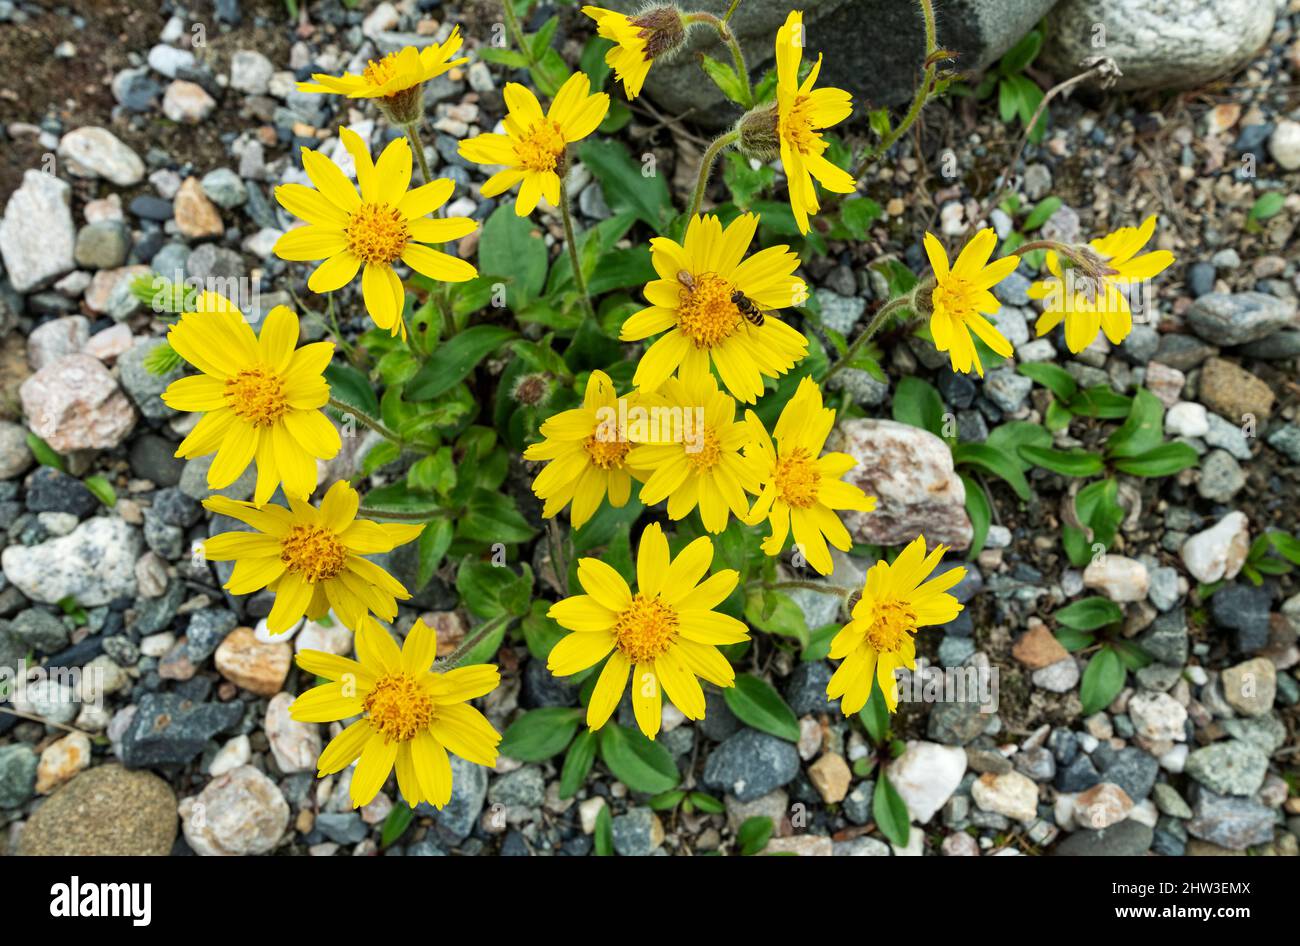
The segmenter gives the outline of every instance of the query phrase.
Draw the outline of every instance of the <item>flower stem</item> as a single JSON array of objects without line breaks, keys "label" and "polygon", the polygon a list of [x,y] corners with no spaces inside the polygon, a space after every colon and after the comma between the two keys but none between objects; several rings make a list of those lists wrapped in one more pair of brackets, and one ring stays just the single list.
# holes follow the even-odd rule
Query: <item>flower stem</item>
[{"label": "flower stem", "polygon": [[841,371],[849,366],[863,346],[878,332],[887,318],[900,308],[913,308],[918,286],[910,292],[887,303],[878,310],[866,328],[848,347],[840,358],[832,365],[823,379],[823,385]]},{"label": "flower stem", "polygon": [[404,443],[400,436],[388,428],[380,421],[354,406],[338,400],[332,396],[329,399],[329,405],[345,416],[353,416],[364,426],[374,431],[399,447],[405,447]]},{"label": "flower stem", "polygon": [[560,173],[560,207],[565,236],[565,240],[569,255],[575,284],[578,288],[588,317],[594,320],[595,312],[581,268],[576,241],[567,182],[567,161]]},{"label": "flower stem", "polygon": [[753,107],[753,92],[743,51],[735,34],[730,29],[727,22],[738,5],[740,0],[733,0],[725,16],[721,18],[703,11],[685,14],[682,19],[688,26],[693,23],[705,23],[716,31],[720,40],[729,47],[737,76],[743,84],[743,100],[740,104],[747,109]]},{"label": "flower stem", "polygon": [[423,144],[419,133],[417,123],[411,123],[405,127],[405,132],[420,167],[424,184],[428,184],[433,180],[425,153]]},{"label": "flower stem", "polygon": [[525,41],[519,21],[513,9],[512,0],[501,0],[507,26],[515,42],[519,46],[520,50],[526,61],[530,71],[536,68],[537,64],[530,47]]},{"label": "flower stem", "polygon": [[774,582],[753,582],[750,586],[759,586],[771,590],[808,590],[820,593],[837,595],[845,599],[852,593],[851,589],[828,582],[821,582],[806,580],[783,580]]},{"label": "flower stem", "polygon": [[1054,251],[1068,259],[1086,275],[1095,278],[1117,275],[1117,271],[1108,266],[1104,260],[1088,247],[1068,244],[1053,240],[1041,239],[1022,244],[1012,251],[1010,255],[1021,256],[1031,251],[1040,249]]},{"label": "flower stem", "polygon": [[[447,338],[455,334],[455,324],[450,302],[450,284],[442,283],[433,288],[432,293],[443,322],[443,337]],[[430,183],[433,179],[427,160],[417,124],[412,122],[405,130],[420,167],[424,184]],[[443,250],[447,251],[447,244],[443,244]]]},{"label": "flower stem", "polygon": [[398,521],[411,521],[424,522],[437,518],[451,518],[457,514],[458,510],[447,508],[442,508],[420,512],[384,509],[362,505],[358,507],[358,517],[373,519],[384,519]]},{"label": "flower stem", "polygon": [[713,166],[722,150],[737,141],[739,137],[739,132],[733,130],[720,136],[711,143],[702,156],[697,182],[694,191],[688,220],[699,213],[710,174]]},{"label": "flower stem", "polygon": [[875,145],[864,153],[853,170],[853,177],[858,180],[870,163],[896,143],[916,121],[931,92],[937,65],[934,56],[937,51],[936,27],[932,0],[919,0],[924,23],[925,37],[925,64],[923,77],[915,92],[910,106],[902,121]]}]

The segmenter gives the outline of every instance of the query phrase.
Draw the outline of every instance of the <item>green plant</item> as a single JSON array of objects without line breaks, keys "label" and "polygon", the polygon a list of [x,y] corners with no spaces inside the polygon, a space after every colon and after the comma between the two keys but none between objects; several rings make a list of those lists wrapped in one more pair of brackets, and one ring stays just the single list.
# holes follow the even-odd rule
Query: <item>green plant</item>
[{"label": "green plant", "polygon": [[1030,31],[1000,59],[993,70],[985,74],[974,93],[981,100],[989,98],[996,90],[1000,117],[1005,124],[1018,119],[1021,125],[1029,129],[1029,140],[1034,143],[1041,142],[1048,123],[1048,115],[1045,110],[1031,129],[1030,124],[1044,96],[1043,90],[1032,80],[1023,73],[1036,59],[1042,47],[1045,35],[1040,27]]},{"label": "green plant", "polygon": [[1128,670],[1136,671],[1150,663],[1151,657],[1137,645],[1122,638],[1123,611],[1113,602],[1103,597],[1089,597],[1072,603],[1053,614],[1058,626],[1055,636],[1068,652],[1093,653],[1082,675],[1080,694],[1083,715],[1090,715],[1103,709],[1111,703],[1123,688]]}]

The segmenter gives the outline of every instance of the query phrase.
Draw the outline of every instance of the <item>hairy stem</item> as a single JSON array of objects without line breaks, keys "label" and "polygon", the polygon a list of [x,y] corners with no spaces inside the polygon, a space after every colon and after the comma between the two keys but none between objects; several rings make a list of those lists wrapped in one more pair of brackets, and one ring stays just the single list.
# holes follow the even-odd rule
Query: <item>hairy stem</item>
[{"label": "hairy stem", "polygon": [[418,127],[416,122],[405,126],[405,132],[416,158],[421,171],[423,183],[428,184],[433,180]]},{"label": "hairy stem", "polygon": [[774,582],[757,582],[751,583],[751,587],[759,586],[771,590],[807,590],[827,594],[834,594],[846,599],[852,593],[852,589],[827,582],[821,582],[806,580],[782,580]]},{"label": "hairy stem", "polygon": [[338,400],[332,396],[329,399],[329,405],[345,416],[350,415],[354,417],[364,426],[376,432],[386,439],[400,447],[406,446],[400,436],[385,426],[382,422],[350,404]]},{"label": "hairy stem", "polygon": [[525,41],[519,21],[513,9],[512,0],[501,0],[507,26],[515,42],[526,61],[530,70],[538,66],[530,47]]},{"label": "hairy stem", "polygon": [[451,654],[444,658],[439,658],[434,665],[434,671],[439,672],[445,672],[452,669],[480,643],[503,624],[507,624],[513,619],[507,615],[502,615],[482,623],[473,630]]},{"label": "hairy stem", "polygon": [[708,12],[694,12],[683,15],[683,19],[686,24],[699,23],[707,24],[716,31],[720,40],[729,47],[735,70],[744,87],[744,100],[741,104],[746,108],[753,108],[753,92],[743,51],[735,34],[730,30],[727,21],[738,5],[740,0],[734,0],[726,14],[722,19]]},{"label": "hairy stem", "polygon": [[739,139],[739,132],[731,131],[720,136],[709,145],[702,157],[697,180],[693,195],[689,218],[696,216],[699,212],[712,168],[722,150]]},{"label": "hairy stem", "polygon": [[561,169],[560,180],[560,206],[565,236],[565,240],[572,268],[575,285],[578,289],[588,318],[595,319],[595,312],[581,267],[576,240],[567,182],[567,160]]},{"label": "hairy stem", "polygon": [[437,518],[452,518],[457,514],[457,510],[443,508],[421,512],[384,509],[362,505],[358,509],[358,517],[363,518],[402,521],[424,522]]},{"label": "hairy stem", "polygon": [[913,308],[919,285],[910,292],[887,303],[877,311],[866,328],[848,347],[840,358],[831,366],[823,380],[823,385],[841,371],[850,365],[860,351],[880,329],[888,317],[901,308]]}]

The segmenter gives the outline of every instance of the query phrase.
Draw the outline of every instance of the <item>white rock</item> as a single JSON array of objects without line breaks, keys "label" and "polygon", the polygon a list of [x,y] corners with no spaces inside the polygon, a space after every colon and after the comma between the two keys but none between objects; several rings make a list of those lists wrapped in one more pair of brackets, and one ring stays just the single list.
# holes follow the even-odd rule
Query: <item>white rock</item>
[{"label": "white rock", "polygon": [[1186,737],[1185,726],[1187,715],[1186,709],[1167,693],[1159,692],[1154,693],[1142,692],[1133,695],[1128,702],[1127,710],[1138,734],[1149,740],[1170,740],[1176,742],[1184,741]]},{"label": "white rock", "polygon": [[136,424],[136,414],[129,398],[103,364],[92,356],[79,353],[65,356],[43,367],[24,381],[19,389],[23,412],[31,429],[57,451],[63,452],[90,449],[111,449],[122,442]]},{"label": "white rock", "polygon": [[29,168],[24,172],[22,184],[9,198],[0,227],[0,253],[9,282],[18,293],[26,293],[44,287],[74,269],[75,230],[70,209],[70,185],[51,174]]},{"label": "white rock", "polygon": [[1037,817],[1038,789],[1035,783],[1024,775],[1013,770],[999,775],[986,773],[974,782],[971,789],[972,798],[982,810],[994,812],[1019,821],[1028,822]]},{"label": "white rock", "polygon": [[58,147],[58,155],[65,161],[68,174],[84,178],[103,178],[118,186],[129,187],[139,183],[144,177],[145,165],[137,153],[106,129],[94,126],[86,126],[74,130],[63,136]]},{"label": "white rock", "polygon": [[307,619],[294,639],[295,652],[306,650],[316,650],[340,656],[347,656],[351,654],[353,646],[353,633],[336,619],[330,627]]},{"label": "white rock", "polygon": [[1084,569],[1083,580],[1085,587],[1100,591],[1113,601],[1121,603],[1140,601],[1146,599],[1150,586],[1150,576],[1146,566],[1137,560],[1107,552],[1091,563]]},{"label": "white rock", "polygon": [[88,319],[81,315],[71,315],[50,320],[32,329],[28,337],[27,352],[29,365],[35,372],[67,355],[81,352],[90,339],[90,324]]},{"label": "white rock", "polygon": [[1165,418],[1165,430],[1170,436],[1203,437],[1209,430],[1208,413],[1204,406],[1196,402],[1180,401],[1169,408]]},{"label": "white rock", "polygon": [[266,618],[261,618],[254,629],[254,636],[259,642],[268,644],[273,643],[289,643],[303,626],[305,619],[300,621],[281,634],[272,634],[269,630]]},{"label": "white rock", "polygon": [[267,853],[276,847],[288,826],[290,814],[289,806],[278,786],[260,771],[249,765],[244,765],[212,780],[198,795],[184,799],[178,809],[185,838],[194,851],[203,856],[231,856]]},{"label": "white rock", "polygon": [[208,774],[215,777],[225,774],[247,763],[251,757],[251,742],[248,736],[241,734],[231,739],[223,745],[213,758],[208,769]]},{"label": "white rock", "polygon": [[909,741],[903,754],[893,761],[889,768],[889,779],[907,806],[913,821],[921,824],[928,823],[951,797],[959,785],[966,769],[966,753],[960,748],[922,741]]},{"label": "white rock", "polygon": [[1207,584],[1222,580],[1232,580],[1239,573],[1248,553],[1250,544],[1248,520],[1243,512],[1234,511],[1224,516],[1215,526],[1190,537],[1184,543],[1181,550],[1182,559],[1189,572],[1199,581]]},{"label": "white rock", "polygon": [[282,692],[272,697],[267,707],[264,728],[276,762],[282,772],[288,773],[314,770],[322,748],[320,729],[317,724],[300,722],[291,718],[289,708],[295,699],[292,694]]},{"label": "white rock", "polygon": [[29,599],[52,605],[69,596],[85,607],[104,605],[120,597],[134,597],[136,590],[134,566],[141,549],[140,532],[118,518],[96,517],[84,522],[68,536],[52,539],[34,546],[10,545],[0,553],[0,564],[7,578]]},{"label": "white rock", "polygon": [[1283,120],[1278,123],[1269,139],[1269,150],[1275,161],[1283,168],[1287,170],[1293,170],[1300,169],[1300,122],[1289,120]]},{"label": "white rock", "polygon": [[254,50],[237,50],[231,58],[230,79],[230,88],[250,94],[262,95],[267,93],[271,77],[275,70],[273,64],[261,53]]}]

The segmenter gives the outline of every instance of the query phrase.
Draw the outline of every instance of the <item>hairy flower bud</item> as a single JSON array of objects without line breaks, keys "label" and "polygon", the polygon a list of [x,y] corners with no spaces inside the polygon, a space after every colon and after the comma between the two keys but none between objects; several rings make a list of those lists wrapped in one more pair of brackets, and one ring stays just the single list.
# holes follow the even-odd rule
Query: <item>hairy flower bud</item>
[{"label": "hairy flower bud", "polygon": [[423,85],[419,83],[399,91],[391,95],[374,99],[382,113],[389,122],[403,128],[419,123],[423,117]]},{"label": "hairy flower bud", "polygon": [[549,399],[551,392],[551,384],[547,375],[543,373],[530,373],[521,376],[517,379],[511,392],[512,398],[522,406],[537,407],[544,405]]},{"label": "hairy flower bud", "polygon": [[639,29],[638,35],[644,42],[644,54],[647,61],[669,60],[683,47],[686,36],[686,30],[680,10],[672,5],[661,5],[647,8],[630,19],[631,25]]},{"label": "hairy flower bud", "polygon": [[742,116],[734,129],[739,135],[737,146],[740,152],[747,157],[765,163],[776,159],[780,153],[779,118],[777,107],[773,105],[753,109]]}]

